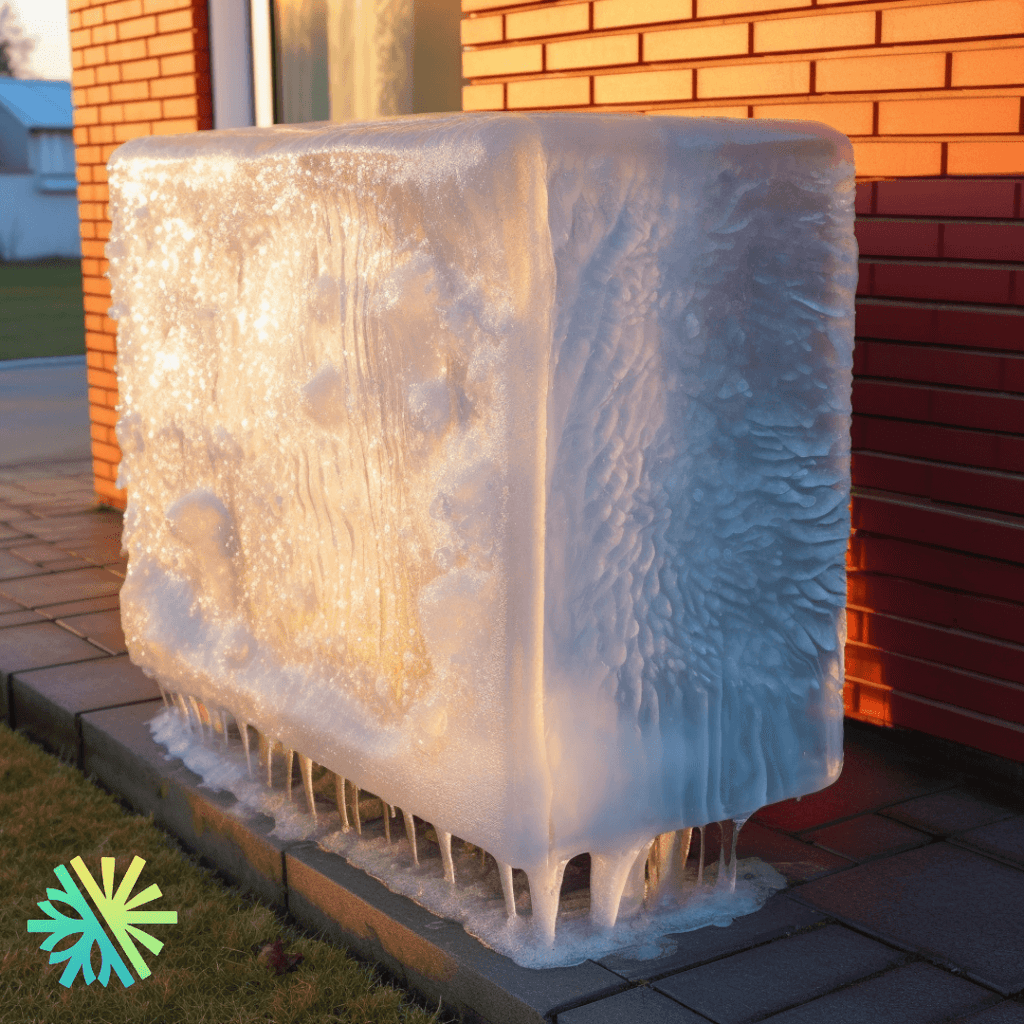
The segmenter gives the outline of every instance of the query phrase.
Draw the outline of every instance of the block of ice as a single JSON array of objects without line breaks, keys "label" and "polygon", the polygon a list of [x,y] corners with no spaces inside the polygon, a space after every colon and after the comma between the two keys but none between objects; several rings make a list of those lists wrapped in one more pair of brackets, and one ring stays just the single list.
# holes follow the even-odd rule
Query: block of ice
[{"label": "block of ice", "polygon": [[597,924],[614,924],[621,895],[679,873],[676,831],[750,814],[765,804],[825,787],[841,770],[845,555],[849,524],[849,426],[856,257],[851,144],[831,128],[803,122],[555,114],[421,116],[354,125],[306,125],[138,139],[119,148],[110,162],[110,275],[119,331],[120,424],[129,560],[121,607],[130,656],[186,707],[231,712],[248,744],[248,728],[311,760],[435,827],[444,851],[452,833],[494,855],[509,893],[512,868],[525,869],[540,935],[553,935],[562,867],[577,853],[591,854],[591,911]]}]

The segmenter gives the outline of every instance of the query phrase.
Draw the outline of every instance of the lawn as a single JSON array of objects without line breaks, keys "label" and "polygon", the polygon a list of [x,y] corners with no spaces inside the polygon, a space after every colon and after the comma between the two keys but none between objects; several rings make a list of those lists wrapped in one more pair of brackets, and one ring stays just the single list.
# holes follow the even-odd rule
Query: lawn
[{"label": "lawn", "polygon": [[26,263],[0,263],[0,360],[85,354],[81,265],[79,260],[53,259]]},{"label": "lawn", "polygon": [[[436,1024],[437,1019],[337,947],[292,927],[269,909],[219,881],[146,818],[126,812],[114,797],[0,722],[0,893],[0,1018],[7,1024],[262,1024]],[[45,918],[37,903],[48,899],[47,888],[61,889],[53,868],[63,865],[78,884],[71,860],[79,856],[101,887],[103,857],[115,858],[114,885],[118,885],[135,856],[146,860],[135,893],[157,883],[162,895],[142,909],[177,911],[177,923],[152,923],[141,927],[165,946],[155,955],[138,946],[151,973],[126,988],[114,973],[104,988],[97,979],[87,986],[80,973],[68,988],[58,983],[66,964],[50,965],[40,945],[48,936],[27,931],[28,920]],[[77,919],[66,904],[54,902],[52,906]],[[99,956],[93,946],[92,970],[99,971]],[[72,943],[65,937],[54,948],[65,951]]]}]

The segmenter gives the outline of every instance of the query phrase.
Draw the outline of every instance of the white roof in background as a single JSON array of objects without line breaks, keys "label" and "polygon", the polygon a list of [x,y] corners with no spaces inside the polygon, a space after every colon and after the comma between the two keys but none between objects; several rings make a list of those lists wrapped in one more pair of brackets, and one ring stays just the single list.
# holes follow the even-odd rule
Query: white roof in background
[{"label": "white roof in background", "polygon": [[70,83],[62,81],[28,80],[0,77],[0,104],[27,129],[71,129],[73,125]]}]

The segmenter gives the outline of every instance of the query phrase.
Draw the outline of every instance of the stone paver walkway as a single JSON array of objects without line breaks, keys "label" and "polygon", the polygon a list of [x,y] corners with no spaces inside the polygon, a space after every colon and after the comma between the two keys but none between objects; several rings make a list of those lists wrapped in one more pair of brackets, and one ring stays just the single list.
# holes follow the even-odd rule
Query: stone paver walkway
[{"label": "stone paver walkway", "polygon": [[739,853],[768,861],[790,881],[762,910],[731,925],[667,937],[657,959],[638,960],[618,955],[564,969],[530,972],[485,948],[454,923],[438,919],[310,842],[289,843],[271,836],[272,821],[234,808],[234,797],[205,790],[180,761],[167,761],[145,725],[161,706],[156,686],[128,662],[119,622],[118,593],[126,567],[120,551],[121,516],[94,507],[88,462],[0,470],[0,715],[68,759],[219,866],[225,876],[272,902],[309,927],[321,929],[387,968],[398,980],[472,1020],[561,1024],[742,1024],[763,1020],[779,1024],[938,1024],[1024,1024],[1024,806],[1018,765],[951,756],[950,749],[850,722],[842,778],[825,792],[765,808],[742,830]]}]

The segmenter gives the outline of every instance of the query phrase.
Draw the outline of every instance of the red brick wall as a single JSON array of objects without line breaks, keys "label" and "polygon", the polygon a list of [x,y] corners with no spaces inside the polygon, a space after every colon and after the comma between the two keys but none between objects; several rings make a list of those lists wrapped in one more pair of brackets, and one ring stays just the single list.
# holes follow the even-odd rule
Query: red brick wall
[{"label": "red brick wall", "polygon": [[120,453],[114,434],[117,401],[116,362],[116,325],[107,315],[110,303],[104,249],[110,226],[107,205],[106,162],[118,144],[141,135],[187,132],[212,127],[206,0],[69,0],[72,58],[72,77],[79,205],[83,253],[83,281],[90,410],[96,494],[101,502],[123,509],[126,495],[115,486]]},{"label": "red brick wall", "polygon": [[854,527],[849,554],[849,633],[846,694],[848,714],[872,722],[909,726],[1024,762],[1024,309],[1024,175],[1015,179],[957,178],[879,182],[859,186],[857,232],[861,253],[857,308],[853,431]]}]

